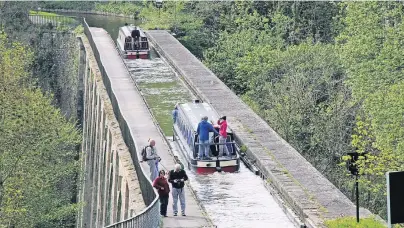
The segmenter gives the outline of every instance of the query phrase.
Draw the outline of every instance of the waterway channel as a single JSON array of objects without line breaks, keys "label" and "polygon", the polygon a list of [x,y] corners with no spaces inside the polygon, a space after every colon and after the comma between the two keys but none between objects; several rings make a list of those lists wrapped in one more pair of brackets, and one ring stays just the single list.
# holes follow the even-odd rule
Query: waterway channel
[{"label": "waterway channel", "polygon": [[[227,228],[234,227],[241,228],[258,227],[291,228],[296,226],[288,218],[269,192],[265,187],[262,179],[252,173],[242,163],[239,173],[217,173],[209,175],[196,175],[188,171],[191,185],[195,192],[197,197],[201,202],[215,225],[219,228]],[[142,93],[166,136],[171,136],[171,111],[176,103],[187,102],[191,101],[193,96],[179,79],[169,65],[154,53],[151,60],[124,60],[130,70],[131,75],[140,88]],[[114,39],[117,35],[118,27],[123,25],[125,22],[134,23],[131,19],[110,16],[88,15],[84,15],[87,19],[87,23],[93,27],[101,27],[107,30]],[[171,142],[175,154],[176,152],[176,146]]]}]

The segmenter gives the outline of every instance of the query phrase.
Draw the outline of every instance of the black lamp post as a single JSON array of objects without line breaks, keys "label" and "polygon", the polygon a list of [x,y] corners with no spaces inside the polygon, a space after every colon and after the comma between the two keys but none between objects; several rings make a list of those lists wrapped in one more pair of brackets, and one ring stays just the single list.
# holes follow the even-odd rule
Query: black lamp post
[{"label": "black lamp post", "polygon": [[356,213],[357,223],[359,223],[359,192],[358,177],[359,173],[358,168],[356,162],[358,160],[359,154],[356,152],[352,152],[347,154],[350,156],[350,160],[347,161],[347,167],[351,174],[355,176],[355,180],[356,200]]},{"label": "black lamp post", "polygon": [[351,174],[355,176],[355,180],[356,200],[356,213],[357,223],[359,223],[359,181],[358,183],[359,175],[359,171],[356,162],[358,161],[359,157],[359,156],[363,156],[367,153],[362,153],[360,154],[356,152],[350,152],[352,153],[347,153],[351,158],[351,159],[347,161],[347,167]]},{"label": "black lamp post", "polygon": [[156,0],[155,2],[156,6],[159,10],[159,19],[160,17],[160,11],[162,7],[163,3],[163,0]]}]

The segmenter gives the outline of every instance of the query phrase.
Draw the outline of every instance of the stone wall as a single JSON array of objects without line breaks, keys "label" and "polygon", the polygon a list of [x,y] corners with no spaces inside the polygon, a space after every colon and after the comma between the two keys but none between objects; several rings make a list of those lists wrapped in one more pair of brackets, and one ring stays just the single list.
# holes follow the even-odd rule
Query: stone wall
[{"label": "stone wall", "polygon": [[80,202],[84,203],[84,206],[78,214],[77,227],[103,227],[134,216],[143,210],[146,206],[143,200],[137,176],[128,148],[123,140],[119,125],[114,115],[110,99],[104,86],[100,72],[89,44],[87,38],[81,37],[84,47],[80,53],[80,65],[85,65],[84,70],[79,71],[83,80],[83,86],[82,91],[84,100],[83,105],[83,138],[82,149],[84,156],[81,160],[83,173],[82,184],[78,198]]}]

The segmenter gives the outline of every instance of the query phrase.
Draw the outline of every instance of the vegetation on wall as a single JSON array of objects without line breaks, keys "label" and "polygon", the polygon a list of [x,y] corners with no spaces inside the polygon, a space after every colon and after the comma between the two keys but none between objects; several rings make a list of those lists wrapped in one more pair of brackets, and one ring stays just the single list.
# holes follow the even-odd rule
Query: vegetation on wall
[{"label": "vegetation on wall", "polygon": [[[73,227],[75,223],[75,216],[79,205],[75,204],[76,180],[79,172],[78,149],[82,139],[79,131],[76,127],[74,115],[66,116],[66,112],[56,107],[57,102],[55,90],[40,87],[50,82],[47,72],[38,70],[46,67],[55,68],[57,64],[49,64],[49,59],[43,62],[38,61],[43,55],[47,55],[51,59],[60,57],[47,53],[48,49],[54,46],[41,43],[49,41],[44,37],[50,35],[46,32],[42,32],[41,26],[33,25],[28,18],[28,13],[32,3],[1,2],[0,7],[0,60],[0,206],[0,227]],[[77,73],[72,76],[68,69],[72,66],[69,61],[75,62],[74,58],[68,60],[62,56],[61,61],[53,77],[57,83],[68,85],[72,77],[77,77]],[[71,92],[66,92],[64,97],[70,105],[69,97]],[[71,107],[67,108],[60,105],[64,110],[75,109]]]},{"label": "vegetation on wall", "polygon": [[326,226],[329,228],[384,228],[385,226],[378,221],[373,218],[364,218],[360,220],[360,223],[357,223],[356,218],[352,217],[343,217],[345,218],[340,218],[335,220],[331,220],[326,222]]},{"label": "vegetation on wall", "polygon": [[77,155],[77,146],[80,142],[81,138],[74,124],[68,122],[60,112],[60,110],[51,105],[52,97],[44,96],[40,89],[34,88],[30,82],[28,70],[32,60],[32,52],[27,47],[17,43],[9,43],[4,33],[0,33],[0,62],[1,66],[0,75],[0,130],[1,134],[0,141],[0,209],[0,226],[11,227],[68,227],[74,224],[74,216],[77,208],[75,204],[71,203],[75,177],[78,171],[78,162],[74,159]]},{"label": "vegetation on wall", "polygon": [[36,37],[32,41],[34,45],[36,53],[32,67],[34,79],[36,77],[36,85],[41,88],[44,92],[54,94],[54,104],[61,109],[66,118],[76,120],[77,114],[78,76],[78,49],[76,35],[70,31],[64,32],[50,33],[46,30],[39,30]]}]

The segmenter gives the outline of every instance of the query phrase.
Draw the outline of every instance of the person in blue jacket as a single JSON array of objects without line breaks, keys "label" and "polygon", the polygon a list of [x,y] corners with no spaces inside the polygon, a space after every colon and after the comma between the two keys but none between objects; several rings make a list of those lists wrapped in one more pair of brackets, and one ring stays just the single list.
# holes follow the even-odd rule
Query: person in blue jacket
[{"label": "person in blue jacket", "polygon": [[[214,128],[211,123],[208,122],[208,117],[206,116],[204,117],[203,117],[201,121],[198,125],[197,129],[197,133],[199,136],[199,144],[200,142],[199,149],[198,160],[202,160],[200,159],[207,160],[211,160],[211,158],[209,156],[209,132],[214,132],[217,134],[219,134]],[[204,157],[202,156],[205,155]]]},{"label": "person in blue jacket", "polygon": [[173,123],[175,124],[177,119],[178,113],[178,104],[177,104],[172,112]]}]

